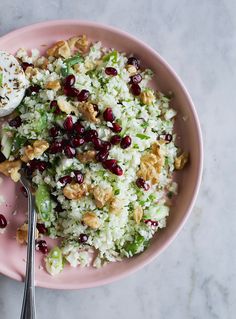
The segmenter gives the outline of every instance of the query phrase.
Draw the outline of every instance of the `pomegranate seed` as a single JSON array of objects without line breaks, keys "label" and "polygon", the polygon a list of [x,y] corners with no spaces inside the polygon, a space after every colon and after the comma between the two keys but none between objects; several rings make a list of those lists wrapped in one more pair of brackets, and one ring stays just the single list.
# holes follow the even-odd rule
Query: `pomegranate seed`
[{"label": "pomegranate seed", "polygon": [[80,102],[86,101],[89,97],[90,93],[88,90],[83,89],[82,91],[81,89],[81,91],[77,97],[77,100]]},{"label": "pomegranate seed", "polygon": [[115,122],[116,123],[112,123],[112,127],[111,130],[116,133],[118,133],[122,131],[122,128],[119,124]]},{"label": "pomegranate seed", "polygon": [[158,226],[158,221],[154,221],[150,219],[146,219],[148,220],[144,220],[144,224],[145,223],[149,226],[154,226],[154,227]]},{"label": "pomegranate seed", "polygon": [[29,67],[33,67],[35,66],[31,63],[23,62],[21,65],[24,71]]},{"label": "pomegranate seed", "polygon": [[59,133],[59,129],[56,127],[52,127],[49,131],[50,136],[52,137],[56,137]]},{"label": "pomegranate seed", "polygon": [[110,140],[111,144],[116,145],[120,143],[121,141],[121,137],[118,135],[113,135]]},{"label": "pomegranate seed", "polygon": [[157,227],[158,226],[158,222],[156,221],[152,221],[152,226]]},{"label": "pomegranate seed", "polygon": [[23,187],[22,185],[20,189],[22,193],[27,199],[28,197],[28,195],[26,190],[24,186]]},{"label": "pomegranate seed", "polygon": [[119,165],[115,165],[109,170],[116,175],[120,176],[123,175],[123,171],[121,167]]},{"label": "pomegranate seed", "polygon": [[75,137],[73,139],[72,137],[71,144],[72,146],[76,148],[77,147],[82,146],[85,142],[85,140],[83,138]]},{"label": "pomegranate seed", "polygon": [[109,151],[110,150],[112,145],[111,144],[109,141],[102,141],[102,150],[107,151]]},{"label": "pomegranate seed", "polygon": [[74,126],[73,121],[71,116],[68,116],[65,120],[63,125],[65,129],[65,130],[70,131],[73,129],[73,124]]},{"label": "pomegranate seed", "polygon": [[64,94],[67,96],[73,97],[77,97],[79,94],[80,93],[79,90],[73,87],[67,86],[65,86],[64,89]]},{"label": "pomegranate seed", "polygon": [[38,240],[36,243],[36,250],[39,251],[44,254],[47,254],[48,250],[47,244],[45,240]]},{"label": "pomegranate seed", "polygon": [[59,178],[59,182],[65,186],[67,184],[72,182],[72,177],[69,175],[65,175],[67,176],[62,176],[64,177]]},{"label": "pomegranate seed", "polygon": [[117,165],[117,160],[113,159],[109,159],[109,160],[104,161],[102,164],[105,169],[109,169],[109,170],[116,165]]},{"label": "pomegranate seed", "polygon": [[128,136],[126,136],[122,138],[120,145],[122,149],[125,149],[129,147],[130,146],[132,141],[130,137]]},{"label": "pomegranate seed", "polygon": [[46,234],[47,232],[47,230],[44,224],[40,223],[37,223],[36,228],[37,226],[37,230],[38,230],[40,234]]},{"label": "pomegranate seed", "polygon": [[165,140],[170,143],[171,142],[173,137],[172,136],[172,135],[168,133],[168,134],[165,135]]},{"label": "pomegranate seed", "polygon": [[70,140],[66,139],[64,139],[61,141],[62,147],[62,148],[67,147],[65,146],[70,145]]},{"label": "pomegranate seed", "polygon": [[80,234],[79,237],[79,241],[80,243],[84,243],[87,242],[88,238],[89,237],[85,234]]},{"label": "pomegranate seed", "polygon": [[49,152],[52,154],[54,154],[62,152],[62,143],[59,141],[56,141],[52,142],[52,143],[49,148]]},{"label": "pomegranate seed", "polygon": [[99,109],[97,104],[93,104],[94,111],[99,112]]},{"label": "pomegranate seed", "polygon": [[116,69],[112,67],[106,67],[105,69],[105,73],[108,75],[112,76],[116,76],[118,74]]},{"label": "pomegranate seed", "polygon": [[7,225],[7,221],[4,215],[0,214],[0,229],[2,229],[6,227]]},{"label": "pomegranate seed", "polygon": [[75,123],[73,127],[73,128],[76,132],[78,134],[83,134],[85,130],[84,126],[83,126],[79,121]]},{"label": "pomegranate seed", "polygon": [[135,57],[131,57],[129,58],[128,59],[127,64],[130,65],[132,65],[136,67],[136,69],[139,69],[140,67],[140,60]]},{"label": "pomegranate seed", "polygon": [[60,203],[58,202],[57,201],[57,206],[55,207],[55,211],[58,213],[63,212],[63,209]]},{"label": "pomegranate seed", "polygon": [[41,172],[42,172],[48,167],[48,163],[46,161],[42,161],[35,159],[34,159],[30,161],[29,162],[28,164],[31,171],[32,172],[37,169]]},{"label": "pomegranate seed", "polygon": [[93,137],[91,141],[93,144],[95,150],[99,150],[102,149],[103,144],[101,139],[96,137]]},{"label": "pomegranate seed", "polygon": [[109,154],[107,150],[102,150],[96,154],[96,160],[99,162],[103,162],[107,160]]},{"label": "pomegranate seed", "polygon": [[64,80],[64,86],[67,87],[72,87],[74,85],[75,81],[75,76],[72,74],[68,75]]},{"label": "pomegranate seed", "polygon": [[140,188],[142,188],[146,191],[149,190],[150,186],[144,179],[140,178],[139,177],[136,181],[136,185]]},{"label": "pomegranate seed", "polygon": [[9,121],[9,126],[17,128],[20,126],[21,126],[22,122],[20,116],[18,116],[13,119]]},{"label": "pomegranate seed", "polygon": [[52,102],[51,100],[50,107],[53,111],[53,113],[57,114],[61,114],[61,112],[60,108],[59,108],[56,100],[53,100]]},{"label": "pomegranate seed", "polygon": [[115,117],[113,113],[111,108],[109,107],[108,109],[107,107],[103,113],[103,117],[105,121],[109,122],[113,122],[115,118]]},{"label": "pomegranate seed", "polygon": [[[6,159],[6,158],[2,153],[1,151],[0,154],[0,163],[4,162]],[[0,146],[0,148],[1,148],[1,147]]]},{"label": "pomegranate seed", "polygon": [[141,92],[141,89],[139,85],[137,84],[132,84],[130,88],[131,93],[136,96],[139,96]]},{"label": "pomegranate seed", "polygon": [[75,179],[77,183],[82,184],[84,180],[83,173],[82,175],[81,171],[77,170],[75,172],[74,170]]},{"label": "pomegranate seed", "polygon": [[130,83],[133,84],[137,84],[141,82],[142,81],[142,77],[141,74],[136,74],[130,77]]},{"label": "pomegranate seed", "polygon": [[91,142],[93,138],[98,137],[98,132],[95,130],[91,130],[93,129],[85,131],[83,136],[86,142]]},{"label": "pomegranate seed", "polygon": [[76,151],[75,149],[68,145],[67,146],[66,145],[64,149],[64,153],[68,158],[72,158],[76,155]]},{"label": "pomegranate seed", "polygon": [[27,88],[26,93],[27,96],[30,96],[34,93],[38,93],[41,88],[39,85],[33,85],[35,86],[31,86]]}]

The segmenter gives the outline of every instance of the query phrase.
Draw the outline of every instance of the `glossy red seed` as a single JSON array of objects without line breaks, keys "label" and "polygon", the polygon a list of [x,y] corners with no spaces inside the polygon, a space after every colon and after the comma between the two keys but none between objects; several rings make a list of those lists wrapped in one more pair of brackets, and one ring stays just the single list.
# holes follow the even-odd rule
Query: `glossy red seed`
[{"label": "glossy red seed", "polygon": [[172,140],[173,136],[172,135],[168,133],[168,134],[165,135],[165,141],[166,141],[170,143]]},{"label": "glossy red seed", "polygon": [[80,93],[79,90],[73,87],[69,86],[65,86],[64,89],[64,94],[67,96],[73,97],[77,97],[79,94]]},{"label": "glossy red seed", "polygon": [[158,222],[156,221],[152,221],[152,226],[157,227],[158,226]]},{"label": "glossy red seed", "polygon": [[47,232],[47,230],[44,224],[40,223],[37,223],[36,228],[37,226],[37,230],[38,230],[40,234],[46,234]]},{"label": "glossy red seed", "polygon": [[66,146],[71,144],[70,140],[66,139],[63,139],[61,142],[62,148],[64,148]]},{"label": "glossy red seed", "polygon": [[66,145],[64,149],[64,153],[68,158],[72,158],[76,155],[76,151],[75,149],[68,145],[67,146]]},{"label": "glossy red seed", "polygon": [[48,168],[48,163],[44,161],[39,161],[37,165],[37,169],[41,172],[44,172],[42,171],[46,170],[47,166]]},{"label": "glossy red seed", "polygon": [[52,102],[51,100],[50,107],[53,111],[54,114],[61,114],[61,110],[59,108],[56,100],[53,100]]},{"label": "glossy red seed", "polygon": [[84,177],[82,173],[80,172],[82,171],[77,170],[75,171],[74,172],[75,179],[77,183],[82,184],[84,180]]},{"label": "glossy red seed", "polygon": [[137,84],[132,84],[130,87],[130,91],[133,95],[138,96],[140,95],[141,91],[141,89],[139,85]]},{"label": "glossy red seed", "polygon": [[121,137],[118,135],[113,135],[110,140],[110,141],[112,145],[116,145],[120,143],[121,141]]},{"label": "glossy red seed", "polygon": [[20,117],[21,116],[18,116],[13,119],[9,121],[9,126],[17,128],[20,126],[21,126],[22,122],[22,121]]},{"label": "glossy red seed", "polygon": [[86,141],[82,138],[78,137],[75,137],[71,139],[71,145],[76,148],[77,147],[82,146],[85,142]]},{"label": "glossy red seed", "polygon": [[103,162],[107,160],[109,154],[107,150],[101,150],[103,151],[99,151],[96,155],[96,160],[99,162]]},{"label": "glossy red seed", "polygon": [[93,104],[93,107],[96,112],[99,112],[99,109],[97,104]]},{"label": "glossy red seed", "polygon": [[31,63],[23,62],[21,65],[24,71],[29,67],[33,67],[35,66]]},{"label": "glossy red seed", "polygon": [[52,127],[49,131],[49,135],[52,137],[56,137],[59,133],[59,129],[56,127]]},{"label": "glossy red seed", "polygon": [[65,175],[67,176],[64,176],[60,178],[59,177],[59,182],[65,186],[67,184],[72,182],[72,177],[69,175]]},{"label": "glossy red seed", "polygon": [[139,177],[136,181],[136,185],[140,188],[142,188],[146,191],[149,190],[150,186],[144,179],[140,178]]},{"label": "glossy red seed", "polygon": [[122,131],[122,128],[119,124],[115,122],[116,123],[112,123],[112,127],[111,130],[116,133],[118,133]]},{"label": "glossy red seed", "polygon": [[20,191],[21,189],[21,191],[24,196],[24,197],[28,198],[28,195],[26,190],[24,186],[21,186]]},{"label": "glossy red seed", "polygon": [[93,129],[89,130],[88,130],[84,132],[83,136],[86,142],[91,142],[93,138],[98,137],[98,132],[95,130],[91,130]]},{"label": "glossy red seed", "polygon": [[84,90],[80,90],[82,91],[78,94],[77,99],[79,102],[87,101],[88,97],[89,99],[90,92],[88,90],[82,89]]},{"label": "glossy red seed", "polygon": [[123,175],[123,171],[121,167],[119,165],[115,165],[109,170],[114,174],[119,176]]},{"label": "glossy red seed", "polygon": [[112,145],[111,144],[109,141],[102,141],[102,148],[100,148],[104,151],[109,151],[110,150]]},{"label": "glossy red seed", "polygon": [[30,161],[29,160],[28,165],[31,171],[32,172],[37,169],[41,172],[42,172],[48,167],[48,163],[46,161],[42,161],[37,159],[34,159]]},{"label": "glossy red seed", "polygon": [[103,113],[103,117],[105,121],[109,122],[113,122],[115,119],[115,117],[112,111],[112,108],[109,107],[108,109],[107,107]]},{"label": "glossy red seed", "polygon": [[117,165],[117,160],[113,159],[109,159],[109,160],[104,161],[102,164],[105,169],[110,169],[108,170],[112,169],[113,166]]},{"label": "glossy red seed", "polygon": [[120,145],[122,149],[124,149],[128,148],[131,144],[132,142],[131,137],[127,136],[126,136],[122,138]]},{"label": "glossy red seed", "polygon": [[138,69],[140,68],[140,60],[138,58],[134,57],[129,57],[131,58],[128,58],[127,64],[129,65],[133,65],[134,66]]},{"label": "glossy red seed", "polygon": [[84,133],[85,129],[83,125],[79,122],[76,122],[73,127],[73,128],[76,132],[78,135],[79,133],[79,135]]},{"label": "glossy red seed", "polygon": [[75,76],[72,74],[68,75],[64,80],[64,86],[67,87],[72,87],[74,85],[75,81]]},{"label": "glossy red seed", "polygon": [[65,129],[65,130],[70,131],[73,129],[74,123],[73,125],[73,120],[71,116],[68,116],[65,120],[63,125]]},{"label": "glossy red seed", "polygon": [[142,77],[141,74],[136,74],[130,77],[130,83],[135,84],[137,84],[141,82],[142,81]]},{"label": "glossy red seed", "polygon": [[88,238],[89,237],[85,234],[80,234],[79,237],[79,241],[80,243],[84,243],[87,242]]},{"label": "glossy red seed", "polygon": [[56,141],[52,142],[49,148],[49,153],[54,154],[62,152],[62,143],[59,141]]},{"label": "glossy red seed", "polygon": [[102,141],[101,139],[97,137],[93,137],[91,140],[91,141],[93,144],[95,150],[98,150],[102,149],[102,144],[103,146]]},{"label": "glossy red seed", "polygon": [[47,244],[45,240],[38,240],[36,243],[36,250],[42,252],[40,253],[46,254],[48,253],[48,249]]},{"label": "glossy red seed", "polygon": [[108,75],[112,76],[116,76],[118,73],[116,69],[112,67],[106,67],[105,69],[105,73]]},{"label": "glossy red seed", "polygon": [[4,215],[0,214],[0,229],[6,228],[7,224],[7,221]]}]

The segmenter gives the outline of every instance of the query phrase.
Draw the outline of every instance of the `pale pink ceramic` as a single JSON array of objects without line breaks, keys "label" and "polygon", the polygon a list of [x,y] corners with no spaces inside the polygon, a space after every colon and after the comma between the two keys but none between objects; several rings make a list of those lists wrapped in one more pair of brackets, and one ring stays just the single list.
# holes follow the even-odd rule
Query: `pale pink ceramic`
[{"label": "pale pink ceramic", "polygon": [[[196,112],[192,101],[181,80],[164,60],[151,48],[131,35],[111,27],[85,21],[65,20],[40,23],[14,31],[0,38],[0,49],[15,53],[18,48],[39,48],[42,52],[49,45],[58,40],[66,39],[74,35],[85,34],[94,41],[101,41],[104,45],[129,53],[133,53],[141,59],[143,65],[150,67],[156,73],[155,82],[157,87],[164,92],[171,91],[175,94],[173,105],[178,112],[176,129],[180,137],[179,142],[183,149],[190,152],[190,164],[182,171],[175,174],[179,184],[179,194],[175,200],[167,223],[167,227],[158,233],[147,250],[138,256],[122,262],[111,264],[98,270],[91,268],[85,269],[66,267],[63,273],[56,277],[52,277],[38,266],[43,264],[43,255],[37,252],[36,263],[36,282],[37,286],[60,289],[76,289],[103,285],[123,277],[141,268],[149,263],[165,249],[176,236],[191,212],[199,187],[202,170],[202,144],[200,128]],[[26,200],[20,191],[20,186],[13,183],[8,178],[4,178],[4,182],[0,186],[0,194],[6,198],[6,202],[1,205],[0,212],[7,216],[9,223],[4,234],[0,234],[0,269],[1,273],[17,280],[23,280],[25,269],[26,247],[18,245],[15,240],[16,227],[24,221],[27,204]],[[11,215],[17,209],[17,216]]]}]

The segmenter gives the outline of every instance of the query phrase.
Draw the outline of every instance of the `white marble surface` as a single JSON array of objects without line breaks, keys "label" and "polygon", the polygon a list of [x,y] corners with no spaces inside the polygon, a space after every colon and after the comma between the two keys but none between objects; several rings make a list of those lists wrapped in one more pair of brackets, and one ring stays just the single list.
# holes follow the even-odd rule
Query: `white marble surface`
[{"label": "white marble surface", "polygon": [[[116,319],[120,318],[203,319],[234,319],[236,311],[236,267],[235,240],[236,218],[236,199],[234,186],[236,157],[234,148],[236,108],[236,2],[232,0],[170,0],[166,1],[156,0],[115,0],[111,1],[99,0],[49,0],[45,1],[27,0],[0,0],[0,35],[21,26],[40,21],[59,18],[74,18],[98,21],[119,27],[144,40],[158,51],[175,69],[184,81],[193,98],[201,121],[205,146],[205,165],[202,186],[196,205],[190,218],[181,233],[172,245],[152,264],[130,277],[104,287],[80,291],[57,291],[37,289],[37,298],[38,318],[62,319],[67,318],[109,318]],[[18,318],[22,299],[23,285],[0,275],[0,318],[5,319]]]}]

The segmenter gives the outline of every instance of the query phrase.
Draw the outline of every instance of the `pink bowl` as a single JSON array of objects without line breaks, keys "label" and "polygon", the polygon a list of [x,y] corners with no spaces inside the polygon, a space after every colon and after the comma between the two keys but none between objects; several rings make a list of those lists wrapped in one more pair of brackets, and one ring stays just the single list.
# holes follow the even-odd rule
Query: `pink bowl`
[{"label": "pink bowl", "polygon": [[[179,194],[176,198],[167,222],[167,227],[158,233],[147,250],[138,256],[118,263],[111,264],[98,270],[90,268],[84,269],[66,267],[63,273],[54,279],[45,271],[40,269],[43,262],[41,254],[37,253],[36,260],[36,282],[37,286],[60,289],[77,289],[97,286],[109,283],[125,276],[141,268],[149,263],[165,249],[177,235],[190,213],[196,198],[201,178],[203,157],[201,133],[198,118],[192,100],[180,79],[166,62],[150,47],[125,32],[106,26],[86,21],[64,20],[35,24],[12,32],[0,38],[0,49],[15,53],[19,47],[30,48],[38,48],[44,51],[45,47],[60,39],[65,39],[78,34],[86,34],[90,39],[101,41],[104,45],[139,56],[143,64],[151,68],[156,74],[154,82],[158,88],[164,92],[171,91],[175,94],[173,106],[178,112],[176,124],[176,131],[180,137],[179,144],[185,150],[189,151],[191,159],[188,167],[175,175],[179,185]],[[0,210],[10,221],[4,234],[0,235],[0,272],[17,280],[23,280],[25,269],[26,248],[18,245],[14,237],[18,225],[24,221],[27,203],[20,191],[20,185],[16,185],[6,177],[0,187],[0,194],[6,198],[6,203],[1,204]],[[14,217],[12,213],[16,208],[18,212]]]}]

